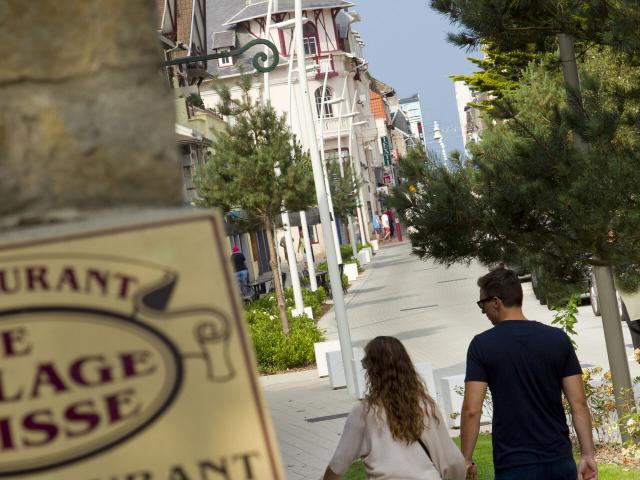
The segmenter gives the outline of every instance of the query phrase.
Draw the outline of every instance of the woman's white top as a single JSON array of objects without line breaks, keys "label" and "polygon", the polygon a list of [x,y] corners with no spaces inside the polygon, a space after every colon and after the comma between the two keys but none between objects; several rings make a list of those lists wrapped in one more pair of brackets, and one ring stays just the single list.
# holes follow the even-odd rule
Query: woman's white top
[{"label": "woman's white top", "polygon": [[[424,450],[418,442],[408,444],[394,440],[385,419],[384,409],[379,416],[377,410],[371,409],[365,414],[365,401],[360,401],[352,409],[347,419],[341,439],[329,466],[335,474],[340,475],[345,473],[354,460],[359,458],[363,460],[367,479],[386,480],[465,480],[465,464],[462,454],[450,438],[445,422],[437,412],[438,421],[430,420],[422,435],[422,440],[427,445],[433,464],[429,459]],[[442,473],[442,478],[437,471]]]}]

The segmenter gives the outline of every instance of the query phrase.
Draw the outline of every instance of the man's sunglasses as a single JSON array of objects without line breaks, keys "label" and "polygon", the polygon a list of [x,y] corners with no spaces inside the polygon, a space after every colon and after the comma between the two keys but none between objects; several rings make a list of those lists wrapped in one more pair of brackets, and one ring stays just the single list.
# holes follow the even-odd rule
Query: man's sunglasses
[{"label": "man's sunglasses", "polygon": [[491,297],[487,297],[476,302],[476,303],[480,309],[483,309],[485,303],[495,298],[502,299],[501,297],[497,296],[489,296]]}]

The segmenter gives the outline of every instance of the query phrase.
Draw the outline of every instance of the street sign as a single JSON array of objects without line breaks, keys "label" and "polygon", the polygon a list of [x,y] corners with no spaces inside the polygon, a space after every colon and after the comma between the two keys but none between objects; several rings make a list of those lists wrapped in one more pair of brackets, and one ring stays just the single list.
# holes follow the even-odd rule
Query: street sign
[{"label": "street sign", "polygon": [[275,441],[259,390],[254,359],[224,241],[224,232],[219,216],[206,212],[172,212],[151,218],[149,213],[124,220],[102,221],[102,225],[49,228],[29,231],[0,246],[0,477],[9,479],[62,480],[250,479],[283,478]]},{"label": "street sign", "polygon": [[380,138],[381,142],[384,161],[384,165],[387,166],[391,165],[392,161],[391,151],[390,149],[389,140],[387,136],[385,136]]},{"label": "street sign", "polygon": [[390,185],[391,183],[391,176],[389,175],[384,175],[383,179],[383,183],[386,185]]}]

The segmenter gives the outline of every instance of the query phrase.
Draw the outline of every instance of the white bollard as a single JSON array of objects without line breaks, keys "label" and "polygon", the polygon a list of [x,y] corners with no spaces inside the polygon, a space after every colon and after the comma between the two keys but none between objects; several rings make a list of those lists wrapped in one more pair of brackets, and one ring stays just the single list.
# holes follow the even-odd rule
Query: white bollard
[{"label": "white bollard", "polygon": [[379,245],[377,240],[370,240],[369,244],[370,243],[371,244],[373,252],[377,252],[379,248]]},{"label": "white bollard", "polygon": [[358,271],[357,264],[355,263],[346,263],[345,265],[344,263],[344,268],[343,272],[347,277],[350,283],[356,280],[357,280],[358,275]]},{"label": "white bollard", "polygon": [[369,253],[364,250],[360,250],[358,253],[358,259],[361,265],[366,265],[370,262],[370,258],[368,254]]},{"label": "white bollard", "polygon": [[325,377],[329,375],[327,361],[326,353],[332,351],[340,351],[340,345],[339,340],[331,340],[333,341],[318,342],[314,344],[314,352],[317,366],[318,376],[321,377]]}]

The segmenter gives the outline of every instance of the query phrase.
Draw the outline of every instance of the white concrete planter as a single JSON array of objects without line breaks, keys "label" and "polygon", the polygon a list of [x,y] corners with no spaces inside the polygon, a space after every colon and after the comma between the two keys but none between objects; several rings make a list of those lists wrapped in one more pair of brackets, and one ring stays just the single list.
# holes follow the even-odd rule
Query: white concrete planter
[{"label": "white concrete planter", "polygon": [[[441,378],[441,388],[444,411],[445,411],[445,417],[451,428],[460,428],[460,418],[459,414],[455,419],[450,418],[452,413],[461,413],[463,398],[464,397],[455,391],[460,387],[464,388],[464,384],[465,374]],[[481,423],[486,424],[491,422],[491,416],[483,407],[483,412],[481,418]]]},{"label": "white concrete planter", "polygon": [[[326,353],[326,361],[328,368],[330,385],[332,389],[342,388],[346,386],[346,381],[341,353],[339,349],[338,351],[331,351]],[[356,393],[360,399],[364,395],[364,371],[361,366],[361,360],[365,354],[361,348],[355,347],[353,350],[353,363],[351,366],[356,382]]]},{"label": "white concrete planter", "polygon": [[356,280],[358,276],[358,272],[357,265],[356,263],[345,263],[343,272],[347,277],[350,283],[351,282]]},{"label": "white concrete planter", "polygon": [[377,252],[379,248],[378,241],[376,240],[370,240],[369,244],[370,243],[371,244],[373,252]]},{"label": "white concrete planter", "polygon": [[367,265],[371,260],[371,255],[369,250],[367,249],[361,249],[358,253],[358,259],[361,265]]},{"label": "white concrete planter", "polygon": [[318,342],[314,344],[314,352],[317,366],[318,376],[321,377],[325,377],[329,375],[328,370],[326,353],[332,351],[340,351],[340,347],[339,340],[331,340],[333,341]]}]

